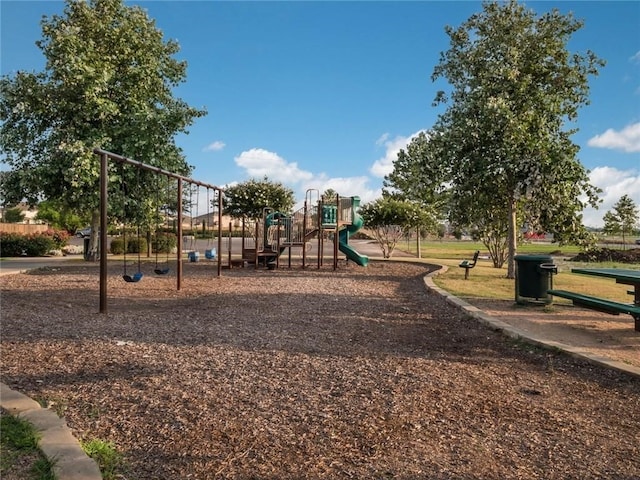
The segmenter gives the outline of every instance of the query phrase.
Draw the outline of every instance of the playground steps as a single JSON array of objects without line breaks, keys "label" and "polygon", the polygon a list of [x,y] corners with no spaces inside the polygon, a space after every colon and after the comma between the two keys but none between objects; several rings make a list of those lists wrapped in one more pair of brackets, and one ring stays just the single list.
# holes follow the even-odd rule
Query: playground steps
[{"label": "playground steps", "polygon": [[242,251],[242,260],[251,263],[255,263],[256,257],[256,249],[254,248],[244,248]]}]

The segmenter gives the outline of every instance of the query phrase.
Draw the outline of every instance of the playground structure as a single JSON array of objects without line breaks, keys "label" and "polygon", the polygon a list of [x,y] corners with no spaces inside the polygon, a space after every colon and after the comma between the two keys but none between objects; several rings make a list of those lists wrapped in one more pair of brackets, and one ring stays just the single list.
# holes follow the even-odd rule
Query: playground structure
[{"label": "playground structure", "polygon": [[[308,264],[309,250],[313,239],[317,241],[316,264],[319,269],[324,261],[324,242],[328,239],[333,241],[333,269],[337,268],[339,251],[346,255],[347,259],[365,267],[369,261],[368,257],[359,253],[349,245],[349,237],[363,227],[363,218],[356,213],[360,202],[359,196],[326,198],[320,196],[318,190],[307,190],[304,206],[290,215],[267,208],[263,212],[262,218],[250,225],[243,221],[242,248],[242,262],[272,269],[279,267],[282,254],[287,250],[288,268],[292,263],[292,249],[298,246],[301,250],[302,265],[304,269]],[[253,234],[247,237],[247,231]],[[231,263],[231,252],[229,256]]]}]

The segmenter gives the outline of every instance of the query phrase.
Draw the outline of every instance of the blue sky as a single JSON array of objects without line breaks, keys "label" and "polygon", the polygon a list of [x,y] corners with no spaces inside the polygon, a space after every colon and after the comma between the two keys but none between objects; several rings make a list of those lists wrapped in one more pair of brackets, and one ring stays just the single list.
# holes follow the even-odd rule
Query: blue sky
[{"label": "blue sky", "polygon": [[[220,186],[266,176],[292,187],[299,202],[309,187],[323,191],[330,187],[346,196],[359,195],[364,203],[379,196],[384,175],[389,173],[397,153],[419,131],[430,128],[441,110],[430,106],[437,90],[447,87],[429,80],[441,53],[449,47],[444,25],[458,26],[472,14],[481,10],[480,1],[306,2],[129,1],[146,9],[167,38],[177,40],[181,49],[176,57],[189,63],[187,80],[175,93],[194,107],[206,107],[209,115],[196,121],[188,134],[177,138],[198,180]],[[569,50],[583,52],[589,48],[608,62],[597,77],[590,78],[591,104],[580,110],[574,142],[580,146],[579,160],[591,173],[592,183],[603,189],[601,209],[585,211],[585,225],[601,226],[603,214],[626,193],[640,206],[640,2],[634,1],[524,2],[538,13],[557,7],[562,13],[572,12],[586,24],[571,40]],[[63,12],[62,1],[1,1],[0,67],[3,75],[19,70],[43,70],[45,60],[34,42],[41,38],[40,17]]]}]

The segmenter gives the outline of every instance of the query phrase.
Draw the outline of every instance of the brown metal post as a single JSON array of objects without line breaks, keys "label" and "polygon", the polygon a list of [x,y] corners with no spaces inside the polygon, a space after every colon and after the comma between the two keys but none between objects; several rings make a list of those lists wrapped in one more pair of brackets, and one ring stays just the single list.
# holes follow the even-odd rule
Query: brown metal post
[{"label": "brown metal post", "polygon": [[333,249],[333,269],[336,270],[338,266],[339,244],[339,232],[342,220],[341,210],[340,205],[340,197],[337,193],[335,202],[336,208],[336,223],[334,236]]},{"label": "brown metal post", "polygon": [[277,236],[276,243],[276,268],[280,269],[279,268],[280,262],[281,232],[282,219],[280,216],[277,220],[277,225],[276,232]]},{"label": "brown metal post", "polygon": [[302,268],[305,269],[306,267],[306,252],[307,226],[308,204],[306,198],[304,204],[303,217],[302,240]]},{"label": "brown metal post", "polygon": [[324,225],[322,222],[322,211],[324,204],[324,197],[321,198],[323,199],[318,202],[318,210],[315,215],[318,215],[318,255],[317,253],[318,260],[318,269],[319,271],[323,261],[324,253]]},{"label": "brown metal post", "polygon": [[100,155],[100,221],[99,242],[100,264],[100,290],[99,313],[107,313],[107,199],[108,175],[107,170],[108,160],[106,152]]},{"label": "brown metal post", "polygon": [[181,290],[183,272],[182,255],[182,225],[183,221],[182,214],[182,198],[183,190],[182,179],[178,177],[177,192],[177,245],[176,278],[176,286],[177,290]]},{"label": "brown metal post", "polygon": [[222,240],[221,236],[222,230],[222,220],[223,198],[222,192],[219,188],[217,191],[218,197],[218,248],[217,253],[218,251],[218,256],[217,275],[221,277],[222,264],[222,260],[221,256],[222,250]]},{"label": "brown metal post", "polygon": [[231,231],[232,227],[232,223],[230,220],[229,224],[228,235],[228,263],[230,270],[232,267],[232,249],[231,251],[232,246],[231,241],[232,243],[232,233]]}]

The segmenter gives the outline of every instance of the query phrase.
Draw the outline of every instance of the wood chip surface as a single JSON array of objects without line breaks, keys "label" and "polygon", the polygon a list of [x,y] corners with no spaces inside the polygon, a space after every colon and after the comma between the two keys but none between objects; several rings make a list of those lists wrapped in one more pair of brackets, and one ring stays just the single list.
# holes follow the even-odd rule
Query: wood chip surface
[{"label": "wood chip surface", "polygon": [[113,441],[129,465],[122,479],[626,479],[640,478],[640,380],[554,352],[515,343],[466,316],[426,289],[423,280],[429,266],[410,263],[373,262],[366,268],[341,263],[340,268],[259,270],[251,268],[227,270],[218,278],[213,264],[186,264],[182,289],[176,292],[174,275],[154,276],[151,264],[138,284],[125,283],[114,265],[108,276],[108,314],[99,314],[99,276],[94,265],[64,266],[1,278],[1,379],[12,388],[41,401],[62,414],[77,438]]}]

